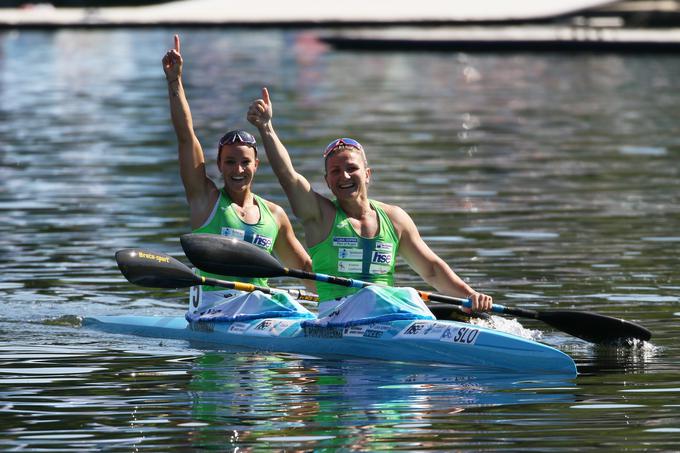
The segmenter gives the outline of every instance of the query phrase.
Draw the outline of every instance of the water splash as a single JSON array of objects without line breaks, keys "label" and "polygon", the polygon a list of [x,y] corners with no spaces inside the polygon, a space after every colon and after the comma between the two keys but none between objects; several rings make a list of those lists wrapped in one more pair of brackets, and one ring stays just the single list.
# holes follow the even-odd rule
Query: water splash
[{"label": "water splash", "polygon": [[475,318],[471,320],[471,323],[477,325],[494,329],[503,332],[515,335],[524,338],[536,341],[540,340],[543,336],[542,332],[538,330],[530,329],[525,328],[517,319],[510,319],[498,316],[491,316],[485,319],[479,318]]}]

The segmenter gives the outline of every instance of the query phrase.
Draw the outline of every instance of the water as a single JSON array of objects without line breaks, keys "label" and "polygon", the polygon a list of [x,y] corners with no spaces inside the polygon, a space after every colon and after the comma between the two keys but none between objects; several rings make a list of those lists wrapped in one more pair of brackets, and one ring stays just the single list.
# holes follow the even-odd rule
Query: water
[{"label": "water", "polygon": [[[0,339],[0,446],[6,450],[71,450],[301,449],[503,450],[680,449],[680,351],[675,340],[679,309],[680,143],[677,131],[680,58],[672,56],[338,53],[317,44],[311,31],[183,31],[186,82],[196,128],[214,172],[215,141],[226,128],[247,127],[244,111],[263,85],[272,91],[276,126],[301,172],[324,192],[320,151],[335,136],[353,136],[365,144],[373,171],[372,197],[400,205],[412,215],[429,245],[474,286],[510,306],[589,310],[638,322],[653,331],[653,342],[631,348],[597,347],[525,319],[522,326],[575,358],[580,374],[576,379],[496,374],[437,366],[360,361],[331,361],[292,355],[209,349],[200,344],[99,333],[79,327],[79,316],[103,314],[183,315],[185,298],[182,291],[150,290],[129,285],[117,270],[112,254],[123,247],[142,247],[182,257],[178,236],[188,231],[187,209],[176,166],[176,144],[169,120],[166,89],[160,62],[175,30],[0,32]],[[256,192],[289,207],[265,160],[256,177]],[[426,288],[400,261],[399,282]],[[277,280],[278,286],[297,287],[299,281]]]}]

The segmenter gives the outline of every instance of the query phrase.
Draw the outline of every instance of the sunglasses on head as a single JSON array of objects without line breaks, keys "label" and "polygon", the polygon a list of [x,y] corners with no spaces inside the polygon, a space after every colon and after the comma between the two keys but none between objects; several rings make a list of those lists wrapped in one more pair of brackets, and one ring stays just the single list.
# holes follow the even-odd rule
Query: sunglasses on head
[{"label": "sunglasses on head", "polygon": [[351,147],[363,151],[362,145],[357,141],[353,139],[349,138],[340,138],[331,142],[326,148],[323,154],[324,159],[332,152],[336,149],[342,146]]},{"label": "sunglasses on head", "polygon": [[247,132],[242,130],[234,130],[226,133],[220,140],[218,144],[218,149],[225,145],[240,144],[245,144],[251,146],[255,149],[256,141],[254,136]]}]

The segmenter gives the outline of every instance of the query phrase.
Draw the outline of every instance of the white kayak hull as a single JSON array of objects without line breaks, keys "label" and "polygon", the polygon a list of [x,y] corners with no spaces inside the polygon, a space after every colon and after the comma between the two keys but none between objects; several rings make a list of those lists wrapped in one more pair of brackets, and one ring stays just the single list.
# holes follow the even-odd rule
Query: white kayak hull
[{"label": "white kayak hull", "polygon": [[324,327],[304,325],[306,319],[290,318],[276,318],[258,319],[242,322],[205,322],[189,323],[182,317],[124,316],[84,317],[83,326],[115,333],[133,334],[141,336],[195,341],[225,346],[237,346],[261,351],[284,352],[327,357],[354,357],[409,362],[422,362],[499,369],[525,373],[541,373],[576,374],[575,362],[566,354],[549,346],[513,335],[482,327],[453,321],[402,320],[376,324],[347,327]]}]

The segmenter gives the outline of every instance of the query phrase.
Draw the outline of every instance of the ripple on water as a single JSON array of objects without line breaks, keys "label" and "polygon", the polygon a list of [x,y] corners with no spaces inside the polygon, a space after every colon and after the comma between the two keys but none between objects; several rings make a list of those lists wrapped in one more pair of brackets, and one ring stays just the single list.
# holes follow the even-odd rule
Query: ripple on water
[{"label": "ripple on water", "polygon": [[661,147],[641,146],[624,146],[619,149],[620,153],[626,155],[651,156],[665,156],[667,152],[666,148]]},{"label": "ripple on water", "polygon": [[480,256],[485,257],[510,257],[515,255],[514,251],[510,249],[503,249],[500,248],[496,249],[479,249],[475,252]]},{"label": "ripple on water", "polygon": [[509,238],[513,238],[531,240],[539,240],[554,239],[559,237],[559,233],[550,232],[542,231],[494,231],[492,234],[495,236]]},{"label": "ripple on water", "polygon": [[637,294],[592,294],[583,297],[598,299],[605,299],[613,302],[634,303],[644,302],[663,303],[671,303],[680,301],[680,298],[675,296],[666,296],[650,294],[635,293]]},{"label": "ripple on water", "polygon": [[641,237],[640,240],[650,242],[680,242],[680,236],[649,236],[645,237]]}]

